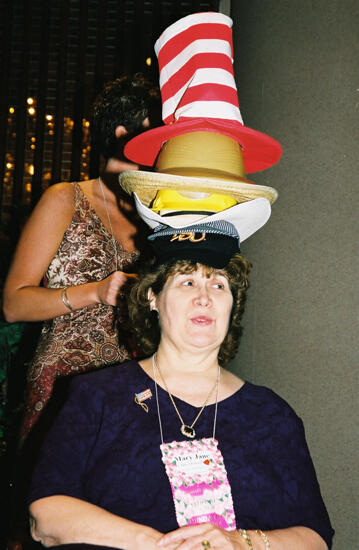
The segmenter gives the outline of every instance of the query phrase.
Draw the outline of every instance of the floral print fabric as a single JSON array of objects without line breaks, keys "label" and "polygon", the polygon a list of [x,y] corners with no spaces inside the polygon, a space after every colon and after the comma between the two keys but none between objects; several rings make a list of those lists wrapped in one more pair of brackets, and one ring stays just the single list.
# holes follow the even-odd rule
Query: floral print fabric
[{"label": "floral print fabric", "polygon": [[[45,406],[51,395],[55,380],[59,377],[86,371],[102,366],[122,362],[131,356],[121,341],[120,327],[123,320],[124,307],[114,307],[101,304],[96,304],[55,318],[44,322],[36,351],[28,371],[28,392],[21,434],[22,438],[31,430]],[[75,200],[75,207],[72,220],[64,235],[60,245],[46,272],[43,283],[48,288],[60,288],[102,280],[116,270],[128,270],[138,256],[138,252],[128,252],[117,242],[118,267],[115,264],[114,243],[111,235],[107,230],[89,202],[78,184],[74,182]]]}]

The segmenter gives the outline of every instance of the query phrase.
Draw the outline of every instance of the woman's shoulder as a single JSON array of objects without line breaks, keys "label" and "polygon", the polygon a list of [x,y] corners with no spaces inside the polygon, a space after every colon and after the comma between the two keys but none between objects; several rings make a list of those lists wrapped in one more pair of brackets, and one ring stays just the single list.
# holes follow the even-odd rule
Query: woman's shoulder
[{"label": "woman's shoulder", "polygon": [[50,186],[44,191],[43,196],[52,197],[73,197],[74,195],[74,188],[75,184],[70,182],[60,182]]},{"label": "woman's shoulder", "polygon": [[261,416],[286,417],[298,421],[298,417],[292,406],[281,396],[272,389],[266,386],[254,384],[253,382],[246,381],[239,393],[241,394],[241,399],[245,401],[248,407],[256,410],[256,414]]},{"label": "woman's shoulder", "polygon": [[112,391],[119,392],[122,388],[126,388],[139,374],[138,364],[136,360],[131,360],[123,363],[106,366],[97,370],[76,375],[71,382],[72,388],[86,388],[86,391],[103,391],[107,392]]},{"label": "woman's shoulder", "polygon": [[242,387],[231,399],[226,406],[223,412],[225,417],[231,419],[236,418],[235,426],[239,433],[244,433],[252,439],[260,440],[265,445],[274,438],[284,441],[292,440],[299,441],[303,441],[304,433],[303,423],[292,407],[286,400],[271,389],[265,386],[259,385],[246,381]]},{"label": "woman's shoulder", "polygon": [[75,193],[74,185],[68,182],[62,182],[50,186],[43,193],[39,202],[43,208],[50,209],[56,209],[56,211],[67,210],[73,210]]}]

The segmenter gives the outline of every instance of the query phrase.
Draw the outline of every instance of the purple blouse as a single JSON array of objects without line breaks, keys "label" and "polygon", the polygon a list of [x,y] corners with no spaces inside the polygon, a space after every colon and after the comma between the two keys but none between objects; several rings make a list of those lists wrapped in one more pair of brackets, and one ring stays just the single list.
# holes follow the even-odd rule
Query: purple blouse
[{"label": "purple blouse", "polygon": [[[28,503],[55,494],[67,495],[90,502],[127,519],[150,526],[164,533],[178,528],[170,485],[160,456],[160,435],[154,383],[135,360],[124,364],[77,376],[73,379],[68,399],[56,420],[43,446],[33,477]],[[216,436],[222,453],[232,491],[237,527],[268,530],[293,526],[304,526],[315,530],[331,549],[331,540],[334,533],[323,501],[313,465],[307,446],[302,422],[286,402],[269,389],[246,382],[240,390],[218,404]],[[183,440],[180,430],[180,422],[166,391],[158,386],[158,392],[164,441]],[[197,438],[212,437],[215,405],[209,405],[204,410],[195,426]],[[191,425],[199,409],[179,399],[174,399],[185,422]],[[147,401],[148,413],[134,401],[135,394],[150,388],[153,397]],[[92,548],[92,545],[76,545],[62,545],[62,548]]]}]

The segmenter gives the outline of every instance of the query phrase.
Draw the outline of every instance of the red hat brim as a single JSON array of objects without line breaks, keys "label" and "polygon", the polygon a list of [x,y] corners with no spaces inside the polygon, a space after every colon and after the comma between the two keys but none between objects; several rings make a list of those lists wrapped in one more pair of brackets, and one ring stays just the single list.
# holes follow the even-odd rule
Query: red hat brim
[{"label": "red hat brim", "polygon": [[132,161],[145,166],[153,166],[163,143],[176,136],[187,133],[201,131],[217,132],[227,136],[235,140],[241,145],[246,174],[267,169],[279,161],[282,151],[281,145],[276,140],[265,134],[245,126],[237,122],[228,120],[216,119],[193,118],[180,121],[145,131],[134,138],[127,143],[124,150],[126,157]]}]

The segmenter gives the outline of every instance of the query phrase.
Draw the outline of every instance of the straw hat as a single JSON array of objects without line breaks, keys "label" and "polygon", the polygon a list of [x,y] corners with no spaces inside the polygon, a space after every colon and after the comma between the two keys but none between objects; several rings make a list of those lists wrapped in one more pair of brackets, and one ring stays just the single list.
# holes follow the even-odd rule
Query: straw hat
[{"label": "straw hat", "polygon": [[[272,203],[277,199],[277,191],[272,187],[256,185],[246,178],[241,148],[238,142],[222,134],[213,132],[192,132],[174,137],[165,143],[158,157],[155,172],[143,171],[124,171],[119,177],[121,185],[128,194],[135,192],[143,203],[147,206],[151,206],[159,190],[172,189],[181,191],[211,194],[216,193],[233,197],[238,203],[245,202],[260,197],[266,198]],[[197,209],[203,209],[199,201]]]}]

